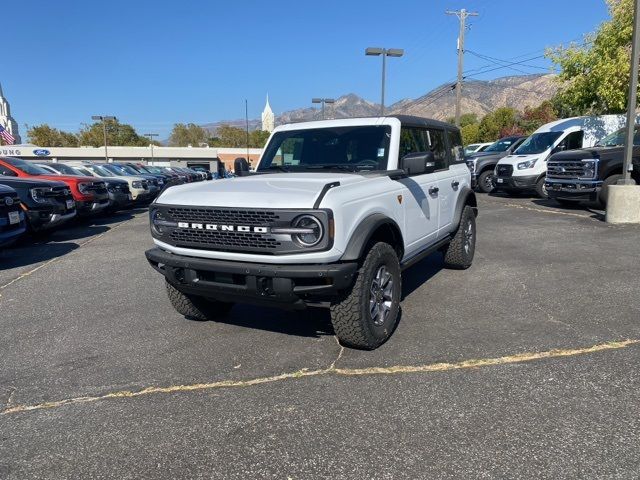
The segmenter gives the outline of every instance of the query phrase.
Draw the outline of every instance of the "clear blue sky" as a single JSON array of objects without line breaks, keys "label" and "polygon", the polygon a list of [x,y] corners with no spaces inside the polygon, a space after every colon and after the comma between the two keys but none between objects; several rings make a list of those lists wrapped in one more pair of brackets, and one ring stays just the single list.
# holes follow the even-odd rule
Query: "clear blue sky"
[{"label": "clear blue sky", "polygon": [[[604,0],[365,0],[327,0],[217,1],[115,0],[100,1],[44,0],[4,1],[0,13],[3,53],[0,63],[0,80],[22,134],[25,126],[45,123],[74,132],[94,114],[111,114],[136,127],[140,133],[159,132],[164,139],[175,122],[203,123],[244,117],[244,98],[248,98],[250,117],[259,117],[267,91],[275,113],[308,105],[312,96],[337,96],[352,92],[378,102],[380,85],[380,58],[363,56],[366,46],[404,47],[405,58],[389,60],[387,104],[408,97],[416,97],[456,76],[457,18],[444,15],[444,10],[465,8],[481,13],[478,18],[471,18],[466,45],[467,49],[502,60],[529,54],[527,59],[543,53],[543,48],[579,39],[608,17]],[[480,67],[489,62],[466,54],[465,71]],[[486,73],[479,78],[487,79],[520,73],[506,68]],[[526,64],[550,66],[544,58]],[[537,68],[521,67],[528,73],[541,72]]]}]

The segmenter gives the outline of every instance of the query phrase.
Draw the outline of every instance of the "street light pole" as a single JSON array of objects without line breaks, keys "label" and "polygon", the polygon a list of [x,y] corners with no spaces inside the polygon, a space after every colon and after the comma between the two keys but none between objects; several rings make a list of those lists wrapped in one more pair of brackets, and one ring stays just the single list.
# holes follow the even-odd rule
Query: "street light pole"
[{"label": "street light pole", "polygon": [[640,0],[635,0],[633,31],[632,36],[631,69],[630,67],[630,81],[627,111],[626,134],[626,139],[624,153],[623,178],[616,183],[623,185],[635,185],[635,181],[631,178],[632,164],[632,159],[634,144],[635,124],[637,97],[639,63],[640,47]]},{"label": "street light pole", "polygon": [[396,49],[378,48],[370,47],[365,49],[365,55],[370,56],[382,56],[382,71],[381,94],[381,116],[385,115],[384,114],[385,108],[385,94],[386,72],[386,56],[395,57],[401,57],[405,54],[403,49]]},{"label": "street light pole", "polygon": [[151,154],[151,163],[153,166],[154,160],[154,147],[152,138],[155,137],[159,136],[159,134],[155,133],[147,133],[143,135],[148,138],[149,138],[150,142]]},{"label": "street light pole", "polygon": [[101,121],[103,125],[104,146],[105,150],[105,162],[107,163],[109,162],[108,157],[107,136],[106,125],[106,121],[115,121],[117,120],[115,116],[109,116],[95,115],[91,117],[94,120]]},{"label": "street light pole", "polygon": [[321,112],[322,118],[324,121],[325,117],[325,104],[333,104],[335,103],[335,99],[329,98],[312,98],[312,103],[315,104],[321,104]]}]

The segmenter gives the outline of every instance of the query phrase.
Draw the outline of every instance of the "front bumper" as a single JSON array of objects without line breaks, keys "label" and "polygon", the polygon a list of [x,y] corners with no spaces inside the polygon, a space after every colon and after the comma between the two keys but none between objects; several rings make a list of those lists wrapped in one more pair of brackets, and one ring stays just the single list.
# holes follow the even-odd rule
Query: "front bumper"
[{"label": "front bumper", "polygon": [[55,209],[30,209],[26,211],[28,218],[30,227],[32,231],[42,231],[50,229],[60,225],[70,220],[76,216],[76,210],[74,209],[66,211]]},{"label": "front bumper", "polygon": [[536,174],[531,176],[511,176],[507,177],[501,176],[495,176],[493,181],[496,190],[528,190],[535,189],[536,184],[539,177]]},{"label": "front bumper", "polygon": [[122,208],[128,206],[132,203],[132,200],[129,193],[119,192],[109,192],[109,208]]},{"label": "front bumper", "polygon": [[555,199],[559,199],[579,201],[596,201],[602,186],[603,181],[597,180],[559,180],[547,178],[545,182],[546,189],[549,197]]},{"label": "front bumper", "polygon": [[103,198],[98,200],[92,201],[76,201],[76,207],[78,216],[89,216],[94,215],[99,213],[109,206],[109,199],[107,195]]},{"label": "front bumper", "polygon": [[358,267],[357,263],[311,264],[285,265],[263,264],[207,259],[176,255],[157,248],[144,252],[151,266],[166,277],[168,281],[184,293],[197,295],[222,301],[271,305],[287,308],[303,308],[309,303],[326,301],[346,290],[353,284]]},{"label": "front bumper", "polygon": [[[1,211],[0,214],[0,247],[7,246],[11,244],[21,235],[26,231],[25,215],[22,211],[18,211],[18,216],[19,220],[18,223],[10,224],[8,212]],[[12,210],[11,215],[15,214]]]}]

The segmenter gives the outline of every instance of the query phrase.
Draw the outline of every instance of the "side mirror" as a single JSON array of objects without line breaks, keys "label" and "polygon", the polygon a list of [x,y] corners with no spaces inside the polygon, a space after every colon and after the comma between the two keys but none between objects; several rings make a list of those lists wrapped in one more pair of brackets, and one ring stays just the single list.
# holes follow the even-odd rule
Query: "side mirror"
[{"label": "side mirror", "polygon": [[234,171],[237,176],[243,176],[249,173],[249,164],[245,158],[244,157],[240,157],[235,159],[234,164]]},{"label": "side mirror", "polygon": [[562,143],[558,145],[552,150],[552,153],[556,153],[564,151],[567,149],[565,144],[562,144]]},{"label": "side mirror", "polygon": [[408,176],[428,173],[432,173],[436,168],[435,158],[433,152],[429,151],[427,152],[412,153],[402,157],[402,168]]}]

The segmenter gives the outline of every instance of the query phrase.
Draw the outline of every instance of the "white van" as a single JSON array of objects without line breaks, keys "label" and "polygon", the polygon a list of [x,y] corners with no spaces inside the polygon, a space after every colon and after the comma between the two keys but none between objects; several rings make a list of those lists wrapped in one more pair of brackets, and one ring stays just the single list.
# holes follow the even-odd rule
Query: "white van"
[{"label": "white van", "polygon": [[494,179],[495,189],[509,192],[535,190],[538,195],[543,198],[547,197],[545,182],[548,158],[554,153],[567,150],[590,147],[605,136],[625,126],[626,122],[624,115],[605,115],[594,117],[576,117],[558,120],[544,125],[531,134],[512,154],[500,159],[496,166]]}]

